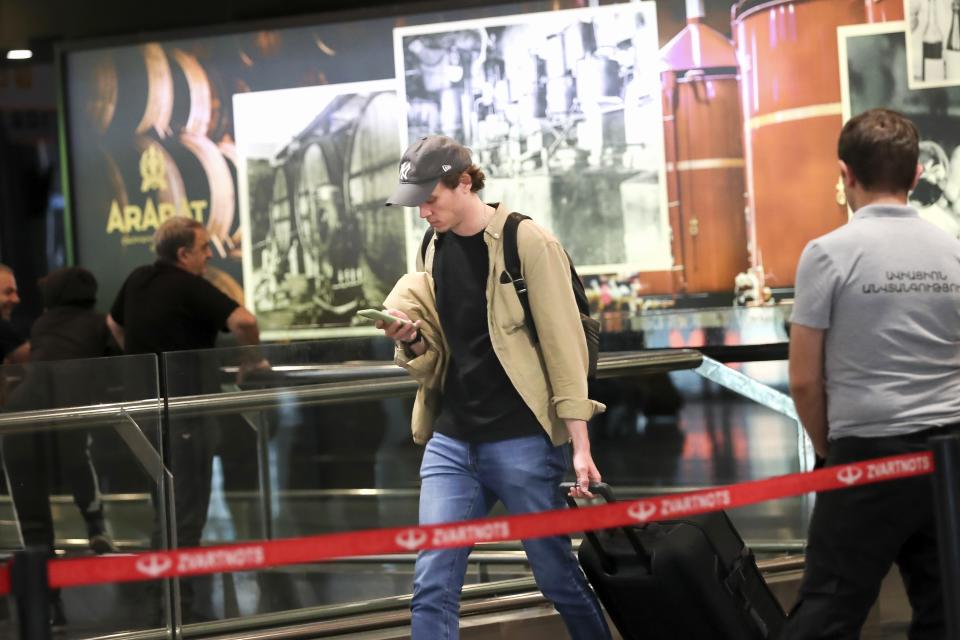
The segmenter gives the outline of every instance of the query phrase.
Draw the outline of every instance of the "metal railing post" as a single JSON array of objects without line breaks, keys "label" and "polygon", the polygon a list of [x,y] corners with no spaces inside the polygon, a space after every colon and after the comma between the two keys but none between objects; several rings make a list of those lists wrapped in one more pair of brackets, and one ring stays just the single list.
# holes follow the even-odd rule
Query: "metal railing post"
[{"label": "metal railing post", "polygon": [[16,603],[20,640],[52,640],[50,615],[50,597],[48,584],[47,563],[49,556],[49,549],[45,547],[30,547],[16,552],[10,569],[12,590]]},{"label": "metal railing post", "polygon": [[940,557],[941,575],[948,640],[960,640],[960,609],[957,605],[960,600],[960,435],[950,435],[931,438],[930,442],[934,457],[935,469],[933,480],[938,543]]}]

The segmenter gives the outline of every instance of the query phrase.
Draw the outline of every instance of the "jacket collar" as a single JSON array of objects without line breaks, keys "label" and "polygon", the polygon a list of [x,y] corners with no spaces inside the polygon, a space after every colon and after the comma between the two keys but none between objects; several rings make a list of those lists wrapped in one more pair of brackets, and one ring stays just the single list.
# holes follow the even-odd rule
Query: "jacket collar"
[{"label": "jacket collar", "polygon": [[489,235],[498,240],[502,237],[503,228],[506,220],[510,212],[506,206],[502,203],[486,203],[496,208],[495,212],[485,229],[485,235]]}]

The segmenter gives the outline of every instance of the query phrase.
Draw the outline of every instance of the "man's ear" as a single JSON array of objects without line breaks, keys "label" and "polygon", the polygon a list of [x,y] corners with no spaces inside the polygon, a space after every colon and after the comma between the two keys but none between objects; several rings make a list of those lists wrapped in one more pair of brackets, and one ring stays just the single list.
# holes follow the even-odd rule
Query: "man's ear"
[{"label": "man's ear", "polygon": [[913,181],[911,185],[910,190],[911,191],[915,189],[924,171],[924,166],[918,163]]},{"label": "man's ear", "polygon": [[460,175],[459,185],[461,188],[465,188],[465,192],[469,192],[472,188],[472,179],[468,173],[465,172]]},{"label": "man's ear", "polygon": [[849,167],[843,160],[838,161],[840,171],[841,179],[845,187],[850,188],[856,186],[857,180],[851,169]]},{"label": "man's ear", "polygon": [[188,250],[187,247],[179,247],[176,252],[177,262],[182,262],[185,258]]}]

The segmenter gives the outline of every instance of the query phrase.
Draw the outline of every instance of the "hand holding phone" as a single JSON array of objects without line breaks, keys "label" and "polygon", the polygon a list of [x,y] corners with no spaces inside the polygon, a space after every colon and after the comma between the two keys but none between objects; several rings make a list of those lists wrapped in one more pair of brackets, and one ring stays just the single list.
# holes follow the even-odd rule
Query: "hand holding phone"
[{"label": "hand holding phone", "polygon": [[401,343],[408,349],[412,351],[417,355],[421,355],[424,351],[424,344],[419,332],[420,320],[414,321],[407,318],[401,311],[397,310],[395,312],[405,317],[399,317],[378,309],[364,309],[357,312],[359,316],[375,321],[377,328],[381,329],[386,337]]},{"label": "hand holding phone", "polygon": [[397,317],[377,309],[364,309],[357,312],[357,315],[361,316],[374,321],[380,320],[386,325],[392,324],[393,322],[408,323],[409,321]]}]

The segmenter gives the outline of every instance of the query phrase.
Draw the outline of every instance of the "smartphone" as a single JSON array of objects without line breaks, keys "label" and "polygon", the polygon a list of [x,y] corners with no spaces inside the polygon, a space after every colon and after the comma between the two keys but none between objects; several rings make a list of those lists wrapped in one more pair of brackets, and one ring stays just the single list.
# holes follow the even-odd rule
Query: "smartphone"
[{"label": "smartphone", "polygon": [[380,320],[389,325],[396,321],[404,322],[408,322],[387,313],[381,310],[375,309],[364,309],[357,312],[358,315],[374,321]]}]

